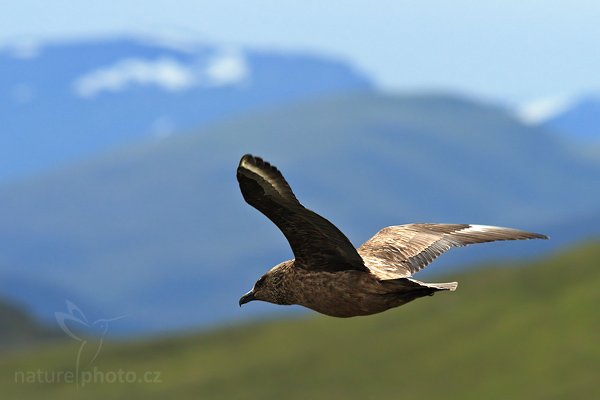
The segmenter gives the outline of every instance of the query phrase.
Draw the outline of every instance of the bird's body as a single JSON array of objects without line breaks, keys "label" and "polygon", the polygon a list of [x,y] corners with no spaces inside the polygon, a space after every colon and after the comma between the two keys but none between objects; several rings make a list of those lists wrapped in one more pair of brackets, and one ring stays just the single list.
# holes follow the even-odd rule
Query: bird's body
[{"label": "bird's body", "polygon": [[[349,271],[335,273],[321,272],[312,273],[301,272],[302,277],[298,280],[304,284],[300,286],[306,289],[299,295],[296,303],[326,315],[337,317],[349,317],[374,314],[402,305],[419,297],[429,295],[438,290],[426,287],[413,280],[402,278],[395,280],[382,281],[374,275],[362,272]],[[314,285],[319,291],[305,290]]]},{"label": "bird's body", "polygon": [[[428,285],[410,278],[383,280],[371,273],[353,270],[340,271],[336,272],[314,271],[295,266],[294,260],[289,260],[271,269],[268,274],[281,276],[269,296],[276,304],[285,305],[297,304],[329,316],[340,317],[348,317],[373,314],[404,304],[421,296],[430,295],[439,290],[452,290],[457,286],[453,283],[447,284],[432,284],[438,287]],[[442,289],[439,285],[451,285]]]},{"label": "bird's body", "polygon": [[296,257],[274,267],[258,280],[251,291],[240,299],[240,305],[253,300],[261,300],[282,305],[298,304],[324,314],[336,317],[348,317],[375,314],[407,303],[417,298],[430,295],[441,290],[455,290],[458,283],[423,283],[410,277],[450,248],[489,241],[547,238],[543,235],[507,228],[462,224],[412,224],[386,227],[356,250],[350,242],[336,227],[324,218],[302,206],[279,171],[268,163],[257,157],[244,155],[237,169],[237,176],[244,199],[264,214],[280,228],[288,240]]}]

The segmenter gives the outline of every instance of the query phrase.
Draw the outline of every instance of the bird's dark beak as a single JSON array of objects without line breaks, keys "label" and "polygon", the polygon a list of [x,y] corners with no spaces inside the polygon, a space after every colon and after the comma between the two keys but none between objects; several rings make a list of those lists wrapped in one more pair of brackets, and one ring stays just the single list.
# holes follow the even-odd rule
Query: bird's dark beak
[{"label": "bird's dark beak", "polygon": [[240,307],[244,304],[257,299],[254,296],[254,292],[251,290],[240,298],[239,303]]}]

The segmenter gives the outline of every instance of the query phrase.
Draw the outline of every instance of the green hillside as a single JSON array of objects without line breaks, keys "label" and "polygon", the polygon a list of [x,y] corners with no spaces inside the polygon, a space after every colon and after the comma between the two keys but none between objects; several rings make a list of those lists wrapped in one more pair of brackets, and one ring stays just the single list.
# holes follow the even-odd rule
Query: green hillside
[{"label": "green hillside", "polygon": [[3,352],[33,344],[51,340],[55,340],[62,337],[58,330],[48,327],[42,325],[36,321],[25,311],[11,303],[0,298],[0,352]]},{"label": "green hillside", "polygon": [[72,384],[36,384],[14,383],[15,371],[53,371],[73,369],[77,345],[73,343],[0,361],[3,394],[10,398],[66,399],[76,397],[91,399],[141,398],[150,399],[376,399],[380,398],[521,399],[583,399],[600,398],[598,375],[600,368],[600,314],[597,309],[600,302],[600,246],[594,243],[517,268],[489,268],[459,277],[459,289],[453,293],[442,293],[376,316],[344,320],[314,315],[300,319],[271,321],[221,329],[210,333],[138,343],[106,344],[96,363],[97,371],[134,371],[140,376],[146,371],[160,371],[160,383],[99,383],[77,388]]}]

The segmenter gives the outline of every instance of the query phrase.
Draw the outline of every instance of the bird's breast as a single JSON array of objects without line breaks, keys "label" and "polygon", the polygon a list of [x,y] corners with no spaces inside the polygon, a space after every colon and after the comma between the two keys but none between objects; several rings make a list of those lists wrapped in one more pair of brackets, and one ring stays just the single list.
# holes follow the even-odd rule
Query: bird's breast
[{"label": "bird's breast", "polygon": [[293,287],[295,303],[327,315],[338,317],[348,317],[371,314],[383,311],[393,306],[386,295],[386,288],[382,286],[377,278],[371,274],[358,271],[324,272],[300,271],[295,278]]}]

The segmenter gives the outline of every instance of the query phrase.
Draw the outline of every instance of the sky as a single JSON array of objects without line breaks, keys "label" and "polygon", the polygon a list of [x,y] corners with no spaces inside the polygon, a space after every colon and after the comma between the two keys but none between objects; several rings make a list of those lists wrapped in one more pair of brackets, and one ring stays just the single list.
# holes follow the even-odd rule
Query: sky
[{"label": "sky", "polygon": [[546,108],[566,97],[600,92],[600,0],[549,0],[543,1],[509,0],[472,1],[468,0],[438,1],[425,0],[403,1],[365,0],[359,1],[222,0],[216,1],[188,0],[121,0],[117,2],[79,0],[66,1],[5,0],[0,2],[0,43],[31,39],[43,41],[135,34],[151,35],[168,33],[220,44],[248,46],[267,49],[308,51],[344,58],[372,77],[382,89],[393,91],[448,90],[492,99],[509,104],[525,104],[542,99]]}]

